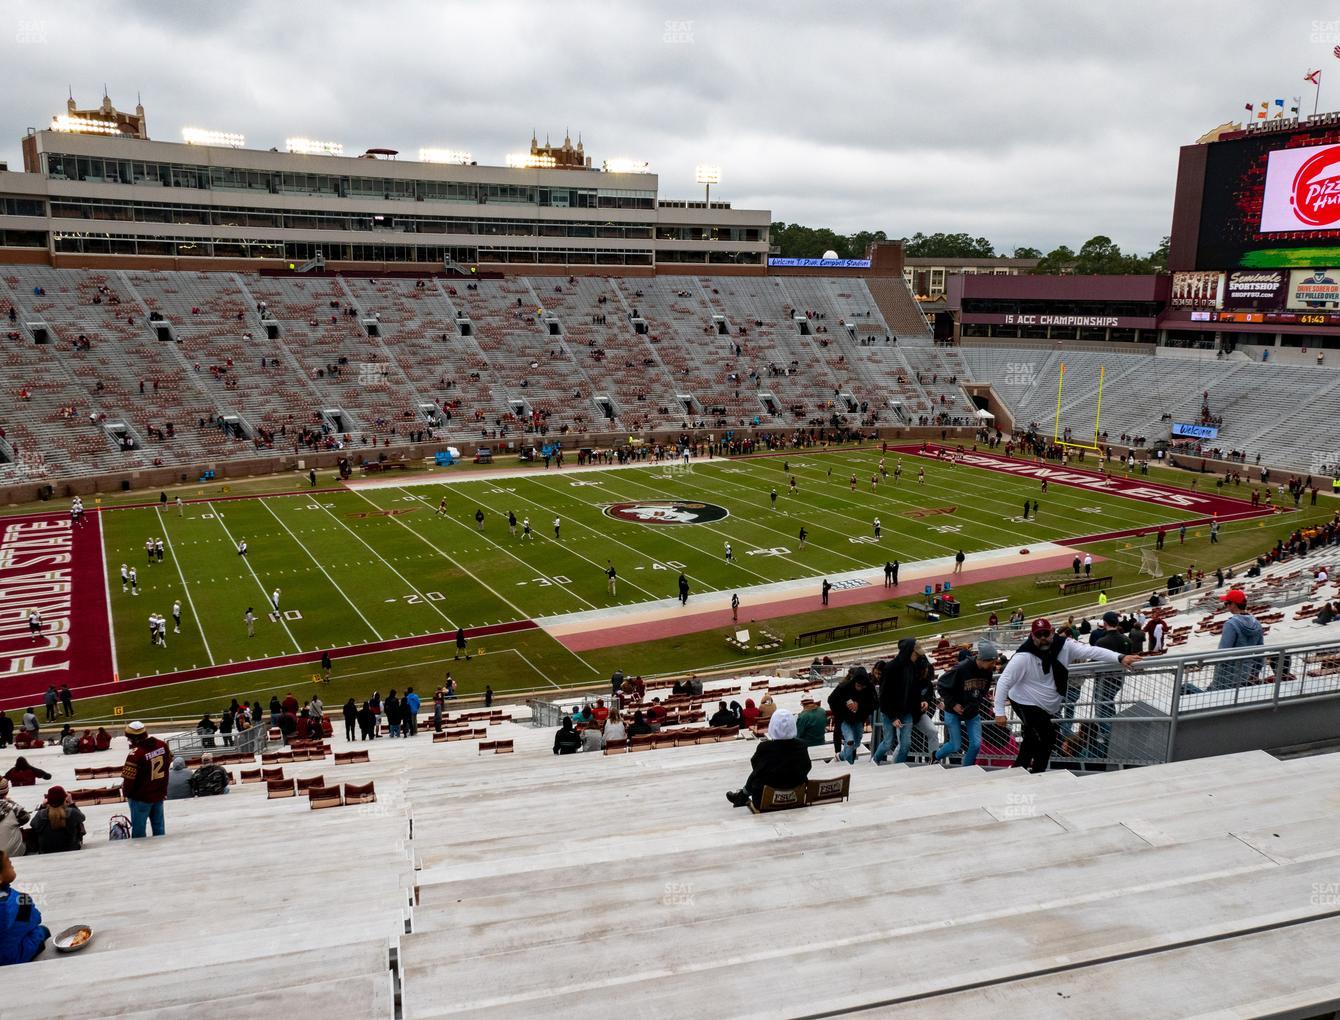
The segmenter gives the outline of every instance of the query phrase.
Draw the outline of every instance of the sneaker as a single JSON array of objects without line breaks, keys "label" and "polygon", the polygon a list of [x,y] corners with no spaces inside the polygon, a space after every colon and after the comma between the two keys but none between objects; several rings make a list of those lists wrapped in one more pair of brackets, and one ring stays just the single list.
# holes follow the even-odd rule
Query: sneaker
[{"label": "sneaker", "polygon": [[727,791],[726,796],[727,800],[735,807],[743,807],[747,805],[750,799],[748,794],[745,790]]}]

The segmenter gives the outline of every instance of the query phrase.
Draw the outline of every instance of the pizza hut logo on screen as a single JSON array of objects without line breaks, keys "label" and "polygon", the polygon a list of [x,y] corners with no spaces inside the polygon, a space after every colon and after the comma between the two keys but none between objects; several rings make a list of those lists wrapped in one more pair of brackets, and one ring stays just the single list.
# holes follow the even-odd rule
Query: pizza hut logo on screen
[{"label": "pizza hut logo on screen", "polygon": [[708,524],[728,517],[727,509],[716,504],[687,501],[638,501],[634,502],[623,502],[606,505],[602,510],[606,515],[617,520],[645,524]]},{"label": "pizza hut logo on screen", "polygon": [[1321,231],[1340,230],[1340,143],[1269,151],[1268,155],[1260,225],[1261,232]]},{"label": "pizza hut logo on screen", "polygon": [[1330,226],[1340,220],[1340,145],[1325,147],[1305,161],[1294,176],[1292,201],[1295,213],[1299,220],[1306,224],[1319,227]]}]

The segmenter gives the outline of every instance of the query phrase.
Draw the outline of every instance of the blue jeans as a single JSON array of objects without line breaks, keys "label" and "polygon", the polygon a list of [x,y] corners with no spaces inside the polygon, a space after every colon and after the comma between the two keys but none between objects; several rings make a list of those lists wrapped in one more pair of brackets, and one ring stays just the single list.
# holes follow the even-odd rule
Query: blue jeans
[{"label": "blue jeans", "polygon": [[132,838],[144,838],[146,834],[146,822],[150,824],[154,837],[165,836],[164,811],[163,802],[146,802],[129,799],[128,803],[130,812],[132,832]]},{"label": "blue jeans", "polygon": [[862,722],[844,722],[840,723],[840,731],[842,739],[842,749],[839,754],[839,758],[849,763],[854,763],[864,734],[864,727]]},{"label": "blue jeans", "polygon": [[981,745],[982,722],[979,716],[964,719],[956,713],[944,711],[944,719],[948,740],[933,754],[933,760],[938,762],[959,751],[964,733],[966,733],[967,748],[964,754],[962,763],[965,767],[974,765]]},{"label": "blue jeans", "polygon": [[912,730],[915,720],[911,714],[901,717],[901,727],[894,727],[892,718],[881,711],[879,715],[879,721],[883,731],[881,741],[872,754],[872,760],[882,764],[887,758],[888,753],[896,739],[898,746],[894,759],[895,763],[901,763],[906,761],[910,748]]},{"label": "blue jeans", "polygon": [[388,723],[389,735],[392,739],[400,736],[400,725],[397,723],[391,722]]}]

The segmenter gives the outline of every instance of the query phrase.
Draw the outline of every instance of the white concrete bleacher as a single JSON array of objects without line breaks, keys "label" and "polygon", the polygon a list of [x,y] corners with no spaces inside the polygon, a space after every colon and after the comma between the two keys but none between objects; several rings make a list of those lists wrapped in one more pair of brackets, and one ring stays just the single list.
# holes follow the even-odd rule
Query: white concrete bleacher
[{"label": "white concrete bleacher", "polygon": [[[578,1014],[615,1009],[643,1016],[802,1016],[899,999],[934,999],[973,983],[1018,981],[1059,966],[1095,964],[1119,952],[1155,953],[1192,941],[1230,936],[1266,922],[1301,921],[1330,912],[1308,902],[1309,889],[1336,873],[1335,826],[1316,797],[1340,772],[1340,759],[1316,758],[1283,763],[1258,753],[1088,777],[856,766],[851,802],[756,818],[730,809],[720,794],[742,778],[748,747],[729,745],[610,760],[592,755],[506,764],[526,779],[480,819],[488,838],[452,822],[450,801],[427,805],[411,779],[417,840],[430,831],[437,850],[419,872],[414,931],[401,940],[406,1016]],[[1116,998],[1105,1015],[1137,1015]]]},{"label": "white concrete bleacher", "polygon": [[[47,957],[23,971],[24,1004],[40,1015],[188,1016],[205,1009],[226,1017],[285,1003],[333,1017],[395,1016],[397,996],[404,1016],[632,1013],[641,1016],[774,1016],[881,1007],[914,1015],[957,1002],[1023,1001],[1028,989],[1083,985],[1089,969],[1108,983],[1104,1016],[1148,1016],[1148,995],[1121,982],[1122,970],[1164,985],[1163,1013],[1189,1014],[1199,1001],[1177,986],[1189,946],[1208,945],[1215,958],[1258,928],[1322,932],[1335,908],[1313,890],[1340,887],[1339,827],[1328,805],[1340,770],[1336,755],[1281,762],[1261,752],[1095,775],[868,766],[864,755],[853,769],[850,802],[762,816],[731,808],[722,795],[746,776],[753,739],[621,756],[551,754],[553,731],[503,722],[488,734],[515,740],[514,755],[477,755],[475,742],[375,741],[367,764],[303,763],[285,772],[377,784],[377,804],[312,812],[301,799],[267,801],[262,784],[235,787],[226,797],[168,802],[168,839],[106,843],[106,818],[125,806],[88,807],[90,839],[81,853],[18,859],[19,887],[33,890],[52,928],[89,922],[98,934],[82,954]],[[1300,1003],[1335,980],[1331,972],[1287,953],[1270,957]],[[125,753],[64,757],[45,749],[29,756],[69,789],[74,766],[114,763]],[[1281,993],[1282,976],[1252,992],[1233,981],[1242,1008]],[[813,775],[839,774],[848,766],[818,763]],[[45,785],[15,791],[29,807]],[[1214,992],[1208,970],[1194,987]]]},{"label": "white concrete bleacher", "polygon": [[[233,785],[228,795],[166,802],[166,838],[110,842],[107,836],[110,817],[128,812],[126,803],[83,806],[89,832],[81,852],[17,858],[18,887],[33,894],[53,934],[75,923],[91,924],[96,934],[87,949],[63,956],[50,947],[29,969],[9,971],[8,1005],[45,1017],[129,1016],[158,1018],[196,1016],[202,1008],[221,1016],[239,1016],[283,1002],[296,1002],[324,1017],[393,1017],[396,988],[393,950],[408,921],[413,880],[409,822],[401,784],[395,772],[369,764],[335,765],[329,759],[286,765],[286,777],[323,774],[329,784],[376,782],[377,802],[313,812],[304,798],[268,800],[265,783]],[[52,784],[74,789],[116,784],[116,780],[77,781],[73,769],[123,762],[125,742],[117,738],[111,751],[67,757],[54,748],[22,752],[36,765],[52,773],[52,782],[10,790],[12,798],[32,810]],[[236,781],[240,766],[227,766]]]}]

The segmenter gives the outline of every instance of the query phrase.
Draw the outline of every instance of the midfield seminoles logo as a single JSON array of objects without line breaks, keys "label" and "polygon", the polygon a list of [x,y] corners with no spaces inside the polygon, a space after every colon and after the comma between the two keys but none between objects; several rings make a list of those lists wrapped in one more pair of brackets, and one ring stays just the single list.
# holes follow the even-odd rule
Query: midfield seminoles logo
[{"label": "midfield seminoles logo", "polygon": [[1314,155],[1301,165],[1294,179],[1292,204],[1299,219],[1312,226],[1324,226],[1333,224],[1340,220],[1340,146],[1329,146]]},{"label": "midfield seminoles logo", "polygon": [[640,501],[609,504],[603,508],[606,515],[618,520],[636,523],[669,524],[704,524],[721,520],[728,516],[728,511],[723,507],[711,503],[676,501]]}]

